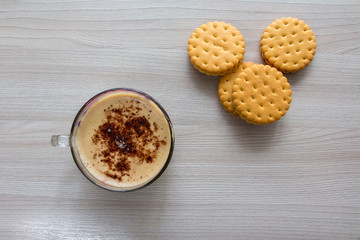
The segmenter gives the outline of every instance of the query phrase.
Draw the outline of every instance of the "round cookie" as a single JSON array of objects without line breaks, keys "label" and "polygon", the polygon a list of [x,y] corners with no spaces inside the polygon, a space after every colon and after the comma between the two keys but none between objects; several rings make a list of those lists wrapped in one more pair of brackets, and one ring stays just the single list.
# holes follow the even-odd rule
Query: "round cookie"
[{"label": "round cookie", "polygon": [[245,50],[245,46],[244,39],[240,31],[239,31],[232,25],[222,22],[209,22],[199,27],[192,33],[188,43],[188,51],[190,59],[195,68],[201,72],[206,74],[215,76],[220,75],[224,75],[230,71],[240,63],[244,56]]},{"label": "round cookie", "polygon": [[303,68],[310,63],[316,51],[316,39],[311,29],[305,22],[295,18],[288,17],[286,18],[277,19],[266,28],[261,38],[260,44],[260,48],[263,57],[266,63],[273,66],[284,73],[288,73],[297,71]]},{"label": "round cookie", "polygon": [[232,114],[236,116],[239,116],[235,110],[233,106],[233,101],[232,92],[235,80],[242,71],[247,68],[254,64],[255,63],[249,62],[242,62],[238,67],[231,72],[225,75],[219,80],[218,89],[218,95],[220,102],[227,111]]},{"label": "round cookie", "polygon": [[286,112],[289,108],[291,101],[291,93],[290,85],[287,80],[280,71],[268,65],[254,64],[247,68],[239,74],[238,78],[235,79],[232,96],[235,110],[239,115],[249,123],[258,124],[264,124],[271,123],[279,119],[286,114]]}]

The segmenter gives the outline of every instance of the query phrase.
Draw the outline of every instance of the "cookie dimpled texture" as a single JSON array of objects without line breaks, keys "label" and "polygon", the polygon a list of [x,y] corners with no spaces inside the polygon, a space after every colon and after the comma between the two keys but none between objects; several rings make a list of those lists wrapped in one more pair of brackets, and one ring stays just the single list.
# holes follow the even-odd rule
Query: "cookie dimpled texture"
[{"label": "cookie dimpled texture", "polygon": [[280,71],[268,65],[254,64],[242,72],[241,72],[234,82],[233,93],[232,92],[234,108],[239,115],[248,122],[256,125],[260,124],[263,125],[268,123],[272,123],[284,116],[289,108],[291,101],[291,93],[290,85],[287,80]]},{"label": "cookie dimpled texture", "polygon": [[316,51],[316,40],[312,30],[310,28],[305,22],[296,18],[287,17],[289,18],[285,18],[277,19],[266,28],[261,38],[260,45],[260,49],[263,57],[266,63],[285,73],[295,72],[307,66],[313,58]]},{"label": "cookie dimpled texture", "polygon": [[231,114],[237,116],[239,116],[235,110],[234,106],[233,105],[233,101],[232,92],[235,80],[242,71],[247,68],[254,64],[255,63],[249,62],[242,62],[238,67],[231,72],[225,75],[219,80],[218,89],[218,95],[220,102],[225,109],[226,110]]},{"label": "cookie dimpled texture", "polygon": [[195,68],[203,73],[214,76],[223,75],[229,72],[239,64],[244,57],[245,49],[245,44],[244,39],[240,31],[239,31],[232,25],[222,22],[209,22],[199,27],[192,33],[188,43],[188,51],[190,59]]}]

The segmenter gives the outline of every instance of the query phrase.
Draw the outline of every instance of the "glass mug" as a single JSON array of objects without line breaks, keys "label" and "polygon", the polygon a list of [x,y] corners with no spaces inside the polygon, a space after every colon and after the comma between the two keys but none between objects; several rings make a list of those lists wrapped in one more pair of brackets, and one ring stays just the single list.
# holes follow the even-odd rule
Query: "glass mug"
[{"label": "glass mug", "polygon": [[[169,117],[164,109],[157,101],[147,94],[137,90],[125,88],[117,88],[104,91],[94,96],[84,104],[77,114],[72,125],[70,135],[54,135],[50,138],[52,146],[65,147],[70,146],[73,158],[81,173],[93,183],[98,186],[111,191],[124,192],[137,190],[149,185],[162,175],[170,162],[173,152],[175,140],[173,127]],[[137,122],[135,118],[126,122],[126,126],[133,127],[132,130],[128,127],[124,127],[123,131],[127,132],[136,136],[156,136],[151,139],[147,138],[144,142],[136,141],[131,142],[149,156],[145,160],[139,162],[136,158],[131,158],[130,163],[126,161],[125,166],[131,166],[123,171],[124,162],[114,164],[114,159],[110,160],[112,163],[107,167],[105,162],[109,163],[108,160],[102,159],[97,162],[101,168],[108,167],[106,172],[100,173],[90,169],[97,169],[97,164],[93,162],[89,168],[89,156],[88,158],[89,151],[79,149],[79,145],[87,146],[79,136],[87,136],[81,128],[82,124],[86,125],[86,119],[91,119],[90,116],[94,117],[99,116],[99,112],[108,112],[111,120],[117,112],[125,110],[133,113],[126,115],[130,119],[140,108],[129,104],[142,104],[143,107],[150,109],[146,114],[151,122],[153,116],[161,123],[159,128],[154,120],[152,125],[141,116]],[[115,145],[116,154],[120,155],[123,158],[130,154],[140,154],[141,157],[145,155],[135,150],[129,150],[131,145],[128,146],[124,137],[115,135],[119,133],[119,127],[109,128],[92,136],[93,142],[102,136],[111,140],[115,139],[116,144],[112,143],[110,144],[113,150]],[[106,101],[122,102],[121,109],[111,109],[112,104],[106,109],[101,109]],[[149,148],[144,147],[149,141],[153,141],[155,139],[152,145],[156,148],[151,152],[162,151],[160,155],[151,155]],[[159,136],[151,135],[151,131],[157,130],[160,128],[166,140],[159,141]],[[145,177],[142,176],[138,177],[138,181],[133,180],[134,183],[129,184],[133,177],[128,174],[132,171],[134,176],[143,172]],[[120,167],[122,172],[108,173],[114,170],[114,165]],[[113,120],[116,123],[121,120],[121,115],[117,115],[117,119]],[[93,160],[96,156],[100,157],[102,150],[98,150],[98,153],[94,155]],[[121,185],[124,178],[128,180],[127,184]],[[102,138],[100,144],[107,144]],[[96,127],[91,130],[94,135]],[[127,124],[135,121],[137,124]],[[89,117],[84,119],[88,112]],[[88,130],[89,127],[82,127]],[[91,149],[92,152],[97,150]],[[88,131],[87,135],[91,135]],[[105,157],[104,153],[101,157]]]}]

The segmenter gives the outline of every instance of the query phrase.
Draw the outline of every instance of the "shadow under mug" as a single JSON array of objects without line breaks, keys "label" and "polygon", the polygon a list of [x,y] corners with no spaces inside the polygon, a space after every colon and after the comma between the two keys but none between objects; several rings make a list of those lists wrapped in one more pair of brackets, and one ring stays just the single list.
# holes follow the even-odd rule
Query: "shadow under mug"
[{"label": "shadow under mug", "polygon": [[[153,182],[160,177],[167,167],[171,159],[173,153],[175,141],[175,137],[173,127],[170,119],[168,115],[162,106],[153,98],[147,94],[143,92],[134,89],[124,88],[116,88],[101,92],[90,99],[84,104],[77,114],[73,122],[71,129],[70,135],[53,135],[51,138],[51,145],[59,147],[66,147],[70,146],[72,155],[75,162],[77,166],[86,178],[96,185],[102,188],[112,191],[121,192],[125,192],[137,190],[145,187],[149,185]],[[132,187],[120,187],[111,185],[104,182],[100,180],[91,174],[86,167],[81,159],[81,158],[76,141],[77,136],[80,125],[83,118],[89,109],[96,103],[111,94],[122,93],[126,93],[126,92],[140,96],[144,97],[148,101],[150,101],[156,105],[160,110],[167,122],[169,128],[171,140],[169,152],[167,159],[161,170],[148,181]]]}]

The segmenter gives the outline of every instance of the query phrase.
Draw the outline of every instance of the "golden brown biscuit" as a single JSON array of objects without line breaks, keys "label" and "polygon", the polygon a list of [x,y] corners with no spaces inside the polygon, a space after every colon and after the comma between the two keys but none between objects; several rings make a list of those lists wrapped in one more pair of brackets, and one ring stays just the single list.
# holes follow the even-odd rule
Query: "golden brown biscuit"
[{"label": "golden brown biscuit", "polygon": [[188,42],[188,51],[191,61],[195,68],[204,73],[216,76],[225,74],[229,72],[240,63],[244,56],[245,50],[245,46],[244,39],[240,31],[228,23],[214,21],[216,22],[209,22],[197,28],[191,36]]},{"label": "golden brown biscuit", "polygon": [[242,71],[248,67],[249,67],[255,63],[249,62],[242,62],[238,67],[231,72],[223,76],[220,80],[218,86],[218,95],[220,102],[227,111],[232,114],[236,116],[239,116],[235,110],[233,106],[233,102],[232,93],[234,82],[235,80]]},{"label": "golden brown biscuit", "polygon": [[266,28],[261,38],[260,44],[260,48],[263,57],[266,63],[273,66],[279,70],[286,73],[298,71],[306,66],[312,60],[316,50],[316,40],[312,31],[309,26],[305,24],[305,22],[295,18],[288,17],[286,18],[277,19]]},{"label": "golden brown biscuit", "polygon": [[232,96],[235,109],[238,114],[249,123],[258,124],[265,124],[274,122],[284,116],[290,105],[292,91],[291,93],[290,85],[287,80],[280,71],[268,65],[254,64],[247,68],[239,74],[234,83]]}]

